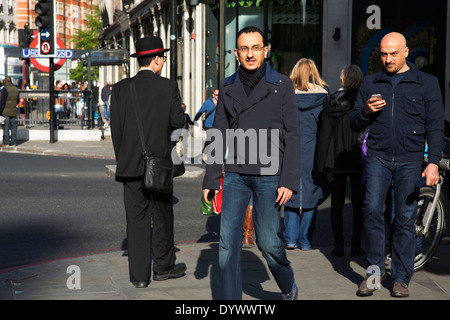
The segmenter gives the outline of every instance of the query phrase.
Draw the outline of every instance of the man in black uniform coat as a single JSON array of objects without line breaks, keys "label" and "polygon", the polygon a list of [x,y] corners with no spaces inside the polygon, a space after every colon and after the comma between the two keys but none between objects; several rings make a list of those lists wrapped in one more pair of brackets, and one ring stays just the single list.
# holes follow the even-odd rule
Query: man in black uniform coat
[{"label": "man in black uniform coat", "polygon": [[[174,247],[172,193],[168,194],[144,191],[142,184],[142,177],[144,170],[144,161],[142,155],[142,151],[130,87],[130,79],[125,79],[113,85],[111,100],[111,127],[112,139],[117,163],[116,174],[116,180],[123,183],[124,189],[124,200],[127,222],[128,255],[130,274],[134,285],[138,288],[144,288],[148,286],[150,279],[152,258],[151,251],[153,255],[153,280],[163,280],[182,276],[186,269],[185,263],[175,264],[175,252]],[[136,76],[132,78],[135,84],[137,96],[137,106],[142,122],[147,154],[151,156],[170,158],[171,152],[170,131],[182,127],[184,123],[184,114],[181,104],[180,93],[176,82],[160,76],[165,60],[164,53],[171,49],[164,49],[162,41],[159,37],[148,37],[139,39],[136,43],[136,52],[130,56],[137,58],[140,69]],[[153,233],[151,226],[153,222]]]}]

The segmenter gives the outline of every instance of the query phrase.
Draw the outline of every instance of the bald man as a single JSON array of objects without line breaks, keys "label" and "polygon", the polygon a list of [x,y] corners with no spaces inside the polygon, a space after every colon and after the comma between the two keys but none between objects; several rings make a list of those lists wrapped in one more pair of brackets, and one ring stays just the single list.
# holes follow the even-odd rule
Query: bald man
[{"label": "bald man", "polygon": [[[365,278],[360,285],[358,291],[360,295],[372,295],[385,276],[385,223],[384,216],[386,195],[393,181],[395,207],[395,215],[392,227],[391,277],[393,284],[391,295],[395,297],[409,297],[408,285],[414,272],[415,243],[415,221],[419,191],[415,186],[420,177],[424,177],[427,185],[436,185],[439,180],[438,164],[440,159],[444,136],[444,109],[438,79],[417,69],[415,65],[406,61],[409,51],[404,36],[398,33],[389,33],[382,40],[380,44],[381,59],[383,66],[382,70],[366,77],[361,85],[350,120],[351,128],[359,132],[369,126],[369,134],[367,142],[368,150],[366,166],[367,181],[364,208],[364,221],[365,245],[368,267]],[[426,141],[428,145],[428,163],[423,171],[422,166]]]}]

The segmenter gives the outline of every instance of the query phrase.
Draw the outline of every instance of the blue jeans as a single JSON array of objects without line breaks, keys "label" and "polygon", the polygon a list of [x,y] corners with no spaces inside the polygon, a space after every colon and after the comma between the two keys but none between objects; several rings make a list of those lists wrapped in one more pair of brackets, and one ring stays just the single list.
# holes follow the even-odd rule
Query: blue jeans
[{"label": "blue jeans", "polygon": [[287,293],[291,291],[294,280],[294,276],[281,239],[281,222],[280,209],[276,201],[279,176],[258,176],[242,175],[227,172],[224,179],[223,190],[223,199],[220,230],[219,262],[220,272],[221,298],[238,300],[242,299],[242,279],[241,260],[243,225],[246,209],[251,197],[253,201],[253,215],[257,246],[266,260],[270,270],[282,293]]},{"label": "blue jeans", "polygon": [[107,101],[103,101],[104,105],[104,115],[106,119],[109,119],[110,115],[109,106],[109,102]]},{"label": "blue jeans", "polygon": [[391,277],[394,282],[402,282],[408,285],[414,272],[415,240],[415,221],[417,210],[418,191],[415,187],[416,182],[420,176],[422,169],[422,162],[393,162],[370,155],[367,158],[366,170],[367,176],[365,204],[363,212],[364,216],[363,224],[365,236],[365,246],[368,265],[375,265],[379,267],[382,275],[385,271],[385,221],[386,197],[393,180],[394,203],[395,207],[392,228]]},{"label": "blue jeans", "polygon": [[317,208],[309,209],[302,209],[302,213],[300,214],[298,209],[293,208],[285,207],[284,216],[284,224],[285,228],[284,233],[284,238],[286,242],[287,246],[292,246],[297,247],[297,243],[301,243],[300,244],[301,249],[307,250],[311,250],[312,237],[315,227],[315,221]]},{"label": "blue jeans", "polygon": [[[18,125],[17,117],[4,116],[5,118],[5,122],[3,126],[3,144],[6,145],[16,145],[16,141]],[[11,134],[10,132],[11,129]]]}]

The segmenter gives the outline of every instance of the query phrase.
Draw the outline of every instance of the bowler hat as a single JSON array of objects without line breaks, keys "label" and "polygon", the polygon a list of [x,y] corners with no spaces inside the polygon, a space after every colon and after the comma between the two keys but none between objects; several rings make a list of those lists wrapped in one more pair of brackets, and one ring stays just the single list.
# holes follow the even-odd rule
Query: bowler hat
[{"label": "bowler hat", "polygon": [[160,54],[168,51],[171,49],[164,49],[163,43],[160,37],[151,36],[149,37],[141,38],[137,40],[135,44],[136,48],[136,53],[130,55],[131,57],[142,58],[140,57],[155,56],[160,55]]}]

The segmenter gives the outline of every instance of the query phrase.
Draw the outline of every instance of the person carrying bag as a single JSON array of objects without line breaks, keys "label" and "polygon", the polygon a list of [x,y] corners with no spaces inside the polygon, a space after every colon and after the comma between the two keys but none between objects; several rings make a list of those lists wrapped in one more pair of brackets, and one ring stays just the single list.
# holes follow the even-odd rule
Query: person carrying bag
[{"label": "person carrying bag", "polygon": [[145,188],[150,191],[166,193],[172,192],[173,184],[173,178],[184,174],[185,170],[184,163],[178,158],[175,165],[171,158],[148,156],[145,145],[141,118],[137,109],[136,92],[134,81],[134,79],[130,80],[131,95],[133,99],[133,107],[135,112],[139,134],[143,152],[142,155],[145,162],[145,168],[143,178],[143,183]]},{"label": "person carrying bag", "polygon": [[183,127],[185,120],[179,89],[176,82],[160,76],[165,60],[164,53],[170,49],[164,49],[162,40],[158,37],[146,37],[136,41],[136,53],[129,56],[136,58],[140,68],[136,75],[131,79],[124,79],[113,85],[111,96],[111,107],[110,120],[112,140],[117,163],[115,179],[123,184],[125,209],[130,280],[136,288],[147,288],[153,271],[153,280],[159,281],[183,276],[187,266],[182,263],[175,264],[173,196],[172,179],[176,174],[171,157],[173,153],[169,132]]}]

